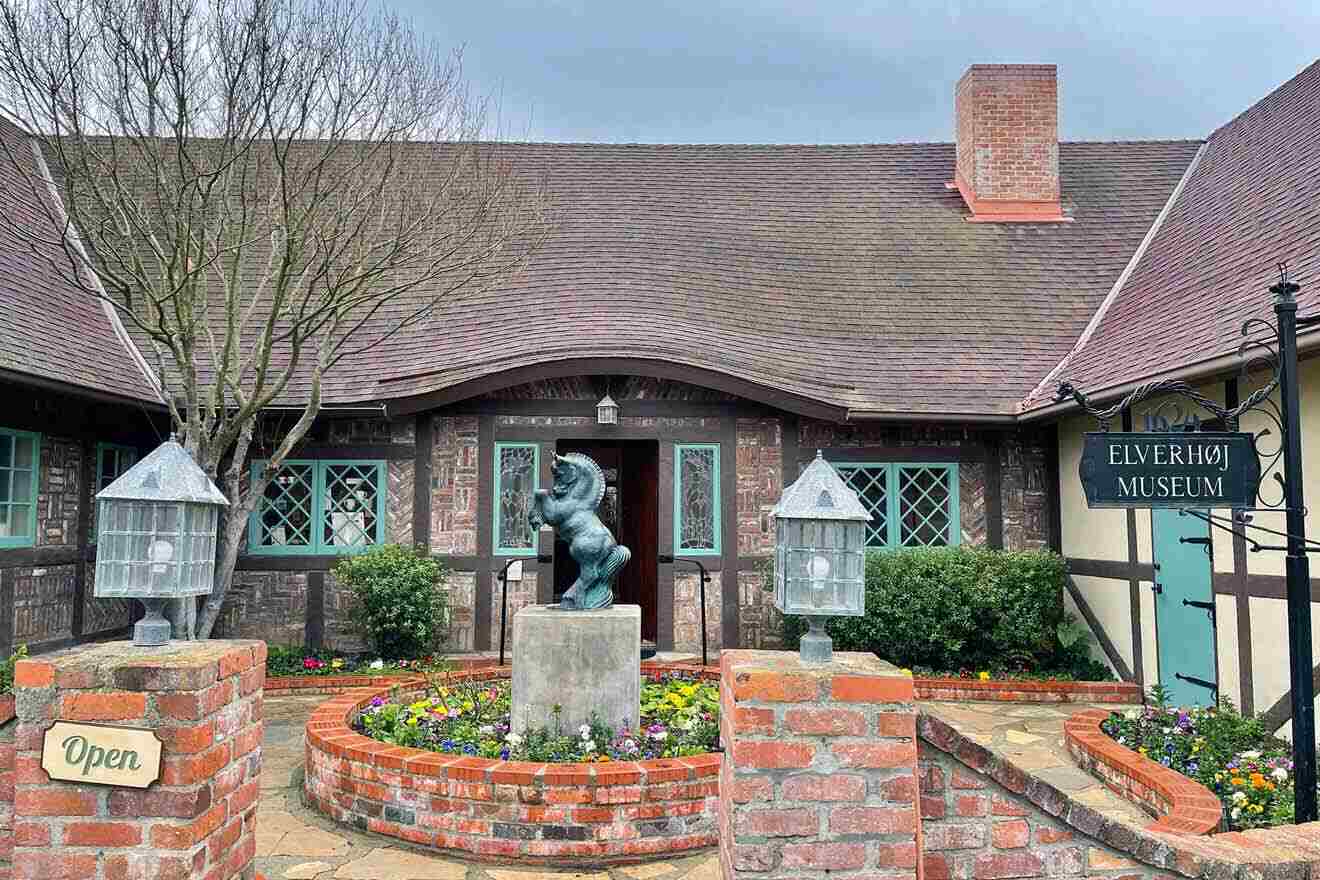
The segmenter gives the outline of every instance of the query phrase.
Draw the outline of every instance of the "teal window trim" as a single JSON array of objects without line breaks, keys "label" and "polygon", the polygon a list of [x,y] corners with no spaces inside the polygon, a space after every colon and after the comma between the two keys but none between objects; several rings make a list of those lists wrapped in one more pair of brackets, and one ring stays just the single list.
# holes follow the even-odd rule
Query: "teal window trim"
[{"label": "teal window trim", "polygon": [[[722,508],[720,466],[720,443],[696,443],[692,444],[674,444],[674,481],[673,534],[675,556],[717,556],[722,554]],[[713,507],[714,547],[706,549],[682,548],[682,457],[686,450],[709,450],[713,452],[713,492],[712,501]]]},{"label": "teal window trim", "polygon": [[24,502],[14,502],[12,492],[12,479],[13,467],[0,472],[0,479],[10,480],[9,490],[10,504],[27,505],[28,511],[26,533],[22,535],[0,536],[0,548],[19,548],[35,546],[36,513],[40,488],[41,462],[40,456],[42,439],[39,433],[4,428],[0,428],[0,435],[7,436],[13,440],[28,439],[33,443],[33,454],[29,498]]},{"label": "teal window trim", "polygon": [[[884,471],[886,492],[885,499],[885,542],[882,548],[869,544],[867,549],[888,549],[906,546],[958,546],[961,542],[960,507],[960,490],[958,464],[950,462],[870,462],[834,461],[830,463],[837,469]],[[902,516],[904,512],[902,500],[902,482],[903,472],[930,470],[944,473],[949,494],[947,506],[948,525],[945,544],[902,544]]]},{"label": "teal window trim", "polygon": [[[128,464],[130,468],[139,458],[137,447],[120,444],[99,441],[96,445],[96,467],[93,491],[93,518],[97,511],[95,499],[95,495],[110,484],[102,485],[105,460],[108,453],[131,453],[133,461]],[[99,530],[99,520],[94,523],[88,541],[94,545],[97,541]],[[122,475],[128,468],[119,468],[120,461],[116,457],[115,479]]]},{"label": "teal window trim", "polygon": [[500,506],[501,490],[501,452],[506,449],[528,448],[533,451],[532,491],[539,489],[540,465],[540,445],[534,442],[501,441],[494,444],[494,450],[492,500],[492,533],[493,555],[507,557],[533,557],[537,555],[536,538],[534,533],[532,547],[506,547],[502,545]]},{"label": "teal window trim", "polygon": [[[308,466],[312,467],[311,540],[307,545],[286,545],[264,546],[260,543],[263,525],[261,519],[265,499],[260,500],[249,516],[247,549],[249,554],[267,556],[346,555],[359,553],[384,543],[385,534],[387,483],[387,463],[383,460],[297,460],[284,460],[283,466]],[[366,545],[343,545],[326,543],[324,537],[325,522],[328,511],[325,503],[327,476],[330,468],[345,465],[360,468],[372,467],[375,471],[375,525],[371,543]],[[256,460],[250,464],[251,479],[255,481],[268,460]]]}]

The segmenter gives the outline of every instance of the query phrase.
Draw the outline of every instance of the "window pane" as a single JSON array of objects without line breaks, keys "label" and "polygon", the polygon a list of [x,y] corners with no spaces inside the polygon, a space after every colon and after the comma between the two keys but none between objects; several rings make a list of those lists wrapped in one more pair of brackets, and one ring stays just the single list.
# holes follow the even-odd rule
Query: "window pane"
[{"label": "window pane", "polygon": [[378,493],[382,490],[378,483],[380,470],[375,463],[327,464],[324,469],[322,543],[329,547],[363,547],[376,544],[379,531],[377,512]]},{"label": "window pane", "polygon": [[10,505],[6,504],[0,504],[0,537],[6,537],[14,535],[11,529],[11,520],[13,513]]},{"label": "window pane", "polygon": [[898,470],[899,494],[900,543],[904,546],[933,546],[951,544],[953,497],[952,470],[944,467],[902,466]]},{"label": "window pane", "polygon": [[309,463],[286,463],[274,476],[267,486],[260,504],[258,516],[259,530],[258,545],[265,546],[311,547],[312,541],[314,467]]},{"label": "window pane", "polygon": [[9,434],[0,434],[0,468],[11,468],[14,463],[13,456],[14,436]]},{"label": "window pane", "polygon": [[866,546],[870,548],[883,548],[889,545],[889,464],[871,465],[835,464],[836,470],[844,481],[857,495],[863,506],[872,517],[866,528]]},{"label": "window pane", "polygon": [[677,534],[679,551],[716,551],[719,545],[718,526],[718,448],[713,446],[691,446],[678,448]]},{"label": "window pane", "polygon": [[528,519],[533,500],[536,482],[537,450],[533,445],[502,445],[497,448],[497,491],[496,548],[501,549],[530,549],[535,547],[535,536]]},{"label": "window pane", "polygon": [[35,441],[30,437],[15,437],[14,442],[14,467],[19,468],[25,468],[30,470],[33,466],[35,453]]},{"label": "window pane", "polygon": [[5,499],[20,502],[28,501],[32,499],[33,473],[29,470],[13,470],[12,475],[12,498]]}]

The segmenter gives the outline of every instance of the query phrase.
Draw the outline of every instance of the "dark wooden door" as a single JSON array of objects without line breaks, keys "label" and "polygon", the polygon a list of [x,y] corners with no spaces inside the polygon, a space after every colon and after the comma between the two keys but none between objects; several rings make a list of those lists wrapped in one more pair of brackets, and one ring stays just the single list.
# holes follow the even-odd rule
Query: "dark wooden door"
[{"label": "dark wooden door", "polygon": [[[599,464],[606,477],[606,493],[597,513],[619,543],[628,547],[633,556],[620,573],[615,584],[616,603],[640,605],[643,640],[655,643],[658,630],[658,600],[659,472],[658,441],[560,441],[557,445],[558,454],[575,452],[587,455]],[[557,541],[555,552],[555,595],[557,601],[578,576],[578,567],[571,557],[566,543]]]}]

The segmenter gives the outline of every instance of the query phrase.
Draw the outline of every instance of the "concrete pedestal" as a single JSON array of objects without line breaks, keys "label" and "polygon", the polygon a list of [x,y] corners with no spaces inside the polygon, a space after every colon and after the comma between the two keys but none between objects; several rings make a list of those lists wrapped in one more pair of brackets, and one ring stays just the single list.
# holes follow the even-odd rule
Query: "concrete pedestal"
[{"label": "concrete pedestal", "polygon": [[589,721],[593,713],[610,726],[636,728],[639,722],[641,621],[639,605],[616,605],[608,609],[584,611],[561,610],[558,606],[529,606],[517,612],[513,622],[512,725],[515,732],[553,724],[553,706],[561,707],[560,719],[565,732],[570,734]]}]

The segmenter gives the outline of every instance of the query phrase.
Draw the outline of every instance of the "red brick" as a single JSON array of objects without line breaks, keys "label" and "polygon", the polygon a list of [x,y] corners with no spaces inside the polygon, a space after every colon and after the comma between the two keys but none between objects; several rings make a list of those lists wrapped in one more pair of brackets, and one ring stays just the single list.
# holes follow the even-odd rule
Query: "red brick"
[{"label": "red brick", "polygon": [[70,721],[113,721],[134,720],[144,718],[146,711],[146,694],[122,692],[66,693],[61,698],[60,718]]},{"label": "red brick", "polygon": [[[769,801],[773,799],[773,783],[766,777],[736,777],[732,780],[729,790],[734,803],[746,803],[762,801]],[[797,799],[785,794],[786,799]]]},{"label": "red brick", "polygon": [[162,762],[160,782],[164,785],[189,785],[209,780],[231,761],[231,743],[222,743],[200,754],[164,758]]},{"label": "red brick", "polygon": [[918,786],[916,777],[912,775],[904,775],[892,779],[886,780],[880,784],[880,793],[885,800],[900,803],[914,803],[917,799]]},{"label": "red brick", "polygon": [[885,712],[877,716],[876,733],[881,736],[914,738],[916,734],[916,713],[893,713]]},{"label": "red brick", "polygon": [[832,751],[839,760],[842,766],[862,768],[887,768],[915,765],[916,748],[914,743],[886,742],[873,744],[837,744],[832,747]]},{"label": "red brick", "polygon": [[108,803],[110,815],[118,817],[168,817],[193,819],[211,807],[211,793],[209,787],[203,786],[193,790],[173,791],[156,788],[145,790],[114,789],[109,794]]},{"label": "red brick", "polygon": [[986,816],[989,811],[989,798],[979,795],[959,795],[955,801],[955,811],[958,816],[967,817]]},{"label": "red brick", "polygon": [[93,792],[67,789],[25,789],[16,792],[14,809],[16,814],[26,816],[96,816],[96,796]]},{"label": "red brick", "polygon": [[158,727],[157,732],[168,754],[192,754],[203,751],[211,746],[214,740],[212,724],[209,720],[196,725],[172,727],[166,726]]},{"label": "red brick", "polygon": [[1029,827],[1026,821],[1022,819],[1015,819],[995,822],[991,832],[992,845],[997,849],[1014,849],[1026,846],[1029,841],[1030,833]]},{"label": "red brick", "polygon": [[63,844],[75,846],[124,847],[138,846],[142,841],[142,828],[138,823],[98,821],[96,822],[77,822],[66,824],[63,833]]},{"label": "red brick", "polygon": [[247,696],[262,688],[265,678],[265,670],[260,667],[255,667],[242,673],[239,684],[239,689],[242,696]]},{"label": "red brick", "polygon": [[189,822],[181,824],[158,823],[151,826],[151,843],[154,848],[172,850],[189,849],[222,826],[229,816],[224,803],[215,805],[201,816]]},{"label": "red brick", "polygon": [[829,817],[829,829],[832,833],[847,834],[892,834],[915,833],[917,824],[916,811],[910,807],[845,806],[832,808]]},{"label": "red brick", "polygon": [[1036,843],[1045,844],[1060,842],[1071,839],[1073,835],[1071,831],[1056,829],[1048,827],[1039,827],[1035,832]]},{"label": "red brick", "polygon": [[732,859],[735,870],[761,872],[769,870],[774,866],[775,858],[775,851],[773,847],[765,844],[739,844],[735,843],[732,848]]},{"label": "red brick", "polygon": [[914,699],[914,689],[912,677],[904,675],[885,676],[839,675],[831,679],[831,698],[839,702],[889,703],[910,702]]},{"label": "red brick", "polygon": [[818,681],[813,677],[805,675],[797,675],[758,670],[736,672],[733,677],[732,696],[736,702],[752,701],[775,702],[814,702],[820,697],[820,687]]},{"label": "red brick", "polygon": [[1044,866],[1041,859],[1029,852],[1015,852],[1013,853],[985,854],[977,856],[974,862],[972,876],[977,880],[1007,880],[1014,878],[1034,877],[1044,873]]},{"label": "red brick", "polygon": [[55,681],[55,668],[53,664],[34,660],[19,660],[15,666],[14,681],[14,688],[44,688],[52,686]]},{"label": "red brick", "polygon": [[917,850],[915,841],[897,843],[881,843],[877,845],[876,867],[885,868],[904,868],[911,869],[916,867],[917,859]]},{"label": "red brick", "polygon": [[782,867],[790,869],[809,869],[831,871],[860,869],[865,864],[866,848],[864,844],[856,843],[817,842],[813,843],[788,843],[782,849]]},{"label": "red brick", "polygon": [[754,740],[733,743],[731,754],[734,766],[741,767],[771,769],[804,768],[810,765],[815,753],[815,748],[812,744]]},{"label": "red brick", "polygon": [[29,847],[48,846],[50,842],[50,833],[51,825],[47,822],[16,822],[13,829],[14,845]]},{"label": "red brick", "polygon": [[42,759],[40,753],[30,752],[15,756],[15,768],[12,774],[6,773],[5,776],[10,777],[11,784],[48,784],[51,780],[47,773],[41,766]]},{"label": "red brick", "polygon": [[922,874],[923,880],[950,880],[951,873],[947,859],[941,855],[925,853],[922,859],[923,870]]},{"label": "red brick", "polygon": [[232,814],[240,813],[256,802],[260,792],[259,780],[252,780],[239,788],[229,799],[229,809]]},{"label": "red brick", "polygon": [[20,864],[15,866],[14,877],[18,880],[86,880],[96,876],[98,858],[97,854],[79,854],[37,850],[24,853]]},{"label": "red brick", "polygon": [[955,767],[952,773],[951,786],[955,789],[984,789],[986,786],[985,780],[977,775]]},{"label": "red brick", "polygon": [[922,796],[920,799],[920,808],[922,817],[929,819],[940,819],[946,817],[946,804],[943,798],[930,796]]},{"label": "red brick", "polygon": [[993,815],[1002,816],[1024,816],[1028,815],[1027,810],[1015,801],[997,794],[992,797],[992,811]]},{"label": "red brick", "polygon": [[219,659],[218,678],[226,678],[243,672],[253,667],[253,658],[251,648],[244,647],[227,653]]},{"label": "red brick", "polygon": [[824,708],[820,709],[795,708],[787,710],[784,718],[787,729],[795,734],[826,736],[863,736],[866,732],[866,719],[860,712],[849,710]]},{"label": "red brick", "polygon": [[219,862],[224,853],[238,841],[243,831],[243,821],[241,817],[236,817],[219,833],[211,836],[207,843],[210,861],[214,863]]},{"label": "red brick", "polygon": [[742,836],[817,836],[820,828],[819,818],[814,810],[800,809],[766,809],[762,810],[739,810],[734,817],[735,834]]},{"label": "red brick", "polygon": [[775,724],[774,711],[770,709],[746,707],[734,707],[731,718],[734,731],[739,734],[762,734],[773,735],[775,731]]},{"label": "red brick", "polygon": [[782,783],[781,792],[783,799],[791,801],[835,802],[859,802],[866,799],[866,781],[864,777],[846,774],[820,775],[816,774],[803,774],[789,777]]},{"label": "red brick", "polygon": [[964,823],[940,822],[923,826],[923,846],[928,851],[940,851],[970,849],[979,849],[985,845],[986,837],[984,825],[980,823]]},{"label": "red brick", "polygon": [[945,787],[945,775],[942,768],[935,764],[925,764],[919,768],[920,789],[924,793],[929,794],[943,791]]}]

